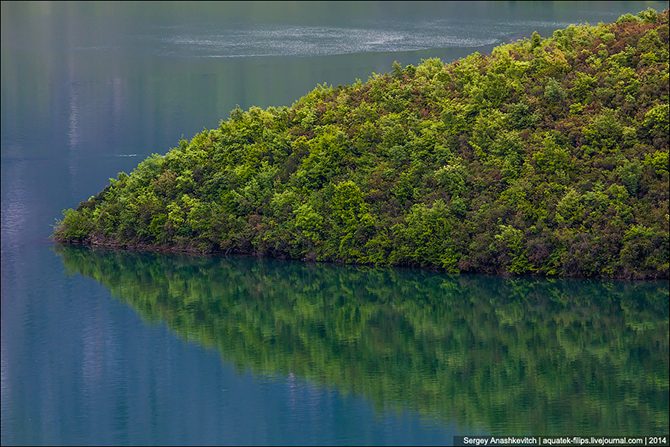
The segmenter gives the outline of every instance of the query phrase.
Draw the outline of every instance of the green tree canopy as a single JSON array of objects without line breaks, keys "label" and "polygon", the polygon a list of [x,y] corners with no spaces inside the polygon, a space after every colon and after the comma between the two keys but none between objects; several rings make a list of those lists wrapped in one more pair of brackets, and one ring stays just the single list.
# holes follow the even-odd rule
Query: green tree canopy
[{"label": "green tree canopy", "polygon": [[448,64],[432,58],[415,67],[395,64],[391,73],[372,75],[368,81],[336,88],[322,84],[289,107],[237,109],[215,129],[204,131],[161,156],[155,155],[139,164],[130,175],[121,173],[103,191],[66,213],[53,232],[57,241],[132,248],[237,253],[349,263],[413,265],[465,272],[642,278],[669,277],[668,78],[668,13],[648,10],[636,15],[627,15],[611,24],[570,26],[543,40],[539,35],[495,48],[490,55],[475,54]]}]

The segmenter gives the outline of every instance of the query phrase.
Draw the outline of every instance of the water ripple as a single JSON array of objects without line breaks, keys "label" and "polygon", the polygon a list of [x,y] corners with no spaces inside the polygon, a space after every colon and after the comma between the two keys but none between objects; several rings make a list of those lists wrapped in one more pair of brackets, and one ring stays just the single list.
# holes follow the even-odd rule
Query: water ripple
[{"label": "water ripple", "polygon": [[445,28],[432,24],[420,27],[401,29],[376,29],[329,27],[292,26],[238,30],[226,30],[213,33],[184,33],[159,39],[163,46],[163,54],[186,54],[196,57],[219,57],[224,58],[270,56],[314,56],[377,52],[394,52],[423,50],[433,48],[474,48],[500,43],[506,32],[487,33],[467,32],[462,26]]}]

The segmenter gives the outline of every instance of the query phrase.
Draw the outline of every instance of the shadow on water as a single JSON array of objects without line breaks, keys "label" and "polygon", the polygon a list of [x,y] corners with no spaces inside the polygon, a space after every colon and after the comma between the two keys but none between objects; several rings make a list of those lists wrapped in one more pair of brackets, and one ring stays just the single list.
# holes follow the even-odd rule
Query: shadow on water
[{"label": "shadow on water", "polygon": [[239,258],[196,258],[57,247],[68,272],[93,278],[151,322],[164,322],[179,336],[219,351],[223,359],[241,369],[272,376],[290,374],[368,398],[378,409],[415,410],[427,418],[493,433],[565,434],[570,433],[647,434],[668,428],[668,282],[618,282],[575,280],[513,279],[473,276],[450,277],[432,272],[323,265]]}]

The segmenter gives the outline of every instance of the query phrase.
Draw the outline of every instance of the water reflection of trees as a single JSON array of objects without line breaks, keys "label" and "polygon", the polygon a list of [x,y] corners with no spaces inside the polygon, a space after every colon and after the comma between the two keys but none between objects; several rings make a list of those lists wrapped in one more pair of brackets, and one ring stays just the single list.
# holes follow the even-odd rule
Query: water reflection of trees
[{"label": "water reflection of trees", "polygon": [[482,277],[450,277],[429,272],[347,267],[249,259],[194,258],[96,251],[58,247],[68,271],[92,277],[150,321],[163,321],[180,336],[217,349],[225,360],[262,374],[293,374],[367,397],[379,408],[414,409],[427,416],[455,422],[461,426],[501,433],[648,433],[668,426],[668,283],[658,282],[625,283],[569,280],[509,279]]}]

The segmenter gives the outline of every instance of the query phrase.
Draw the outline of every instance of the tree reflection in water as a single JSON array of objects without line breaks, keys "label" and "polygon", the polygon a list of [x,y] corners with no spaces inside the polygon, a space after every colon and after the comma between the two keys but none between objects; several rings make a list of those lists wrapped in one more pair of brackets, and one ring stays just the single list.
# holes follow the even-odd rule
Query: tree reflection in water
[{"label": "tree reflection in water", "polygon": [[453,276],[424,271],[327,265],[244,258],[197,258],[56,247],[68,271],[93,278],[150,322],[164,322],[181,337],[218,350],[225,361],[263,375],[292,375],[367,397],[378,409],[415,410],[427,417],[494,433],[568,434],[575,433],[642,434],[668,429],[668,282],[630,282]]}]

